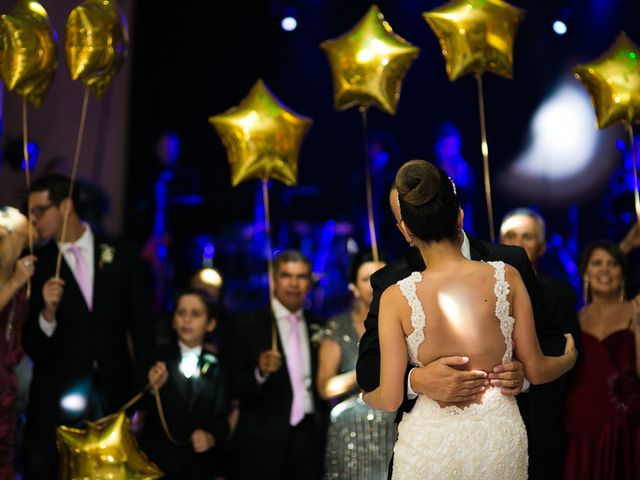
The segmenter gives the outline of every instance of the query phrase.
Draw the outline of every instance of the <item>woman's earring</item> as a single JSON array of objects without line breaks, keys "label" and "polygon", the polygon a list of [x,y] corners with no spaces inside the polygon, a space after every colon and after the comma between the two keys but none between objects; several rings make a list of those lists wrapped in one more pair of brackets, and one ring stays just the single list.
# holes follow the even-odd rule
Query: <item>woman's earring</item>
[{"label": "woman's earring", "polygon": [[583,304],[586,305],[589,303],[589,296],[588,298],[589,290],[589,284],[586,278],[584,279],[583,280]]},{"label": "woman's earring", "polygon": [[625,299],[625,284],[623,279],[620,290],[620,294],[619,299],[620,303],[623,303]]},{"label": "woman's earring", "polygon": [[414,239],[413,235],[411,236],[410,237],[409,246],[412,247],[414,247],[413,237]]}]

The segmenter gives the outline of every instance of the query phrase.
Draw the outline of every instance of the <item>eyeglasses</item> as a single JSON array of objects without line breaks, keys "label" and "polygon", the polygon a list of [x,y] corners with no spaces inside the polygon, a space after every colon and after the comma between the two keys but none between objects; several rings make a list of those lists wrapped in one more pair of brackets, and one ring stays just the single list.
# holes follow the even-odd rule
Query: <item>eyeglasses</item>
[{"label": "eyeglasses", "polygon": [[42,217],[46,212],[47,210],[53,206],[54,206],[54,203],[48,203],[50,204],[34,206],[30,209],[30,213],[32,217],[38,219]]}]

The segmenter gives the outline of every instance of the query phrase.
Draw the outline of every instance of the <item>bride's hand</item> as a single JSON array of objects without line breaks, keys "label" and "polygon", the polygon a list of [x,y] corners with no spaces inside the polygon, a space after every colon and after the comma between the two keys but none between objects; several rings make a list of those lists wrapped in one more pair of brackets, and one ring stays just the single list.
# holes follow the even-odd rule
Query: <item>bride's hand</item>
[{"label": "bride's hand", "polygon": [[564,351],[564,355],[568,356],[572,361],[574,365],[577,358],[578,353],[576,349],[575,344],[573,336],[569,333],[563,335],[566,339],[566,342]]}]

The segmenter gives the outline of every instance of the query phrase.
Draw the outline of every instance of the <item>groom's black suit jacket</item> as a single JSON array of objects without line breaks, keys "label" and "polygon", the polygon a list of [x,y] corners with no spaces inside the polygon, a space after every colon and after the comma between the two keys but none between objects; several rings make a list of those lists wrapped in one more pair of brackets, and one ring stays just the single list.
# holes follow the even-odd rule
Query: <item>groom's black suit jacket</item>
[{"label": "groom's black suit jacket", "polygon": [[[503,261],[518,270],[530,296],[534,314],[537,335],[544,354],[557,356],[563,354],[565,341],[563,334],[566,330],[555,316],[550,315],[542,297],[542,291],[526,254],[522,248],[489,243],[468,236],[472,260]],[[413,248],[402,257],[375,273],[370,279],[374,292],[370,310],[365,322],[366,331],[360,341],[359,354],[356,371],[359,385],[364,391],[371,391],[378,387],[380,374],[380,349],[378,327],[378,315],[380,298],[385,289],[416,271],[423,271],[425,267],[423,260],[417,248]],[[408,400],[405,394],[405,400],[399,414],[412,408],[416,400]],[[546,407],[541,401],[536,418],[545,418],[544,412],[539,410]],[[534,439],[530,439],[531,446],[542,443]],[[529,414],[523,414],[525,425],[529,420]],[[557,425],[557,433],[561,435],[561,425]],[[531,411],[538,407],[531,406]]]}]

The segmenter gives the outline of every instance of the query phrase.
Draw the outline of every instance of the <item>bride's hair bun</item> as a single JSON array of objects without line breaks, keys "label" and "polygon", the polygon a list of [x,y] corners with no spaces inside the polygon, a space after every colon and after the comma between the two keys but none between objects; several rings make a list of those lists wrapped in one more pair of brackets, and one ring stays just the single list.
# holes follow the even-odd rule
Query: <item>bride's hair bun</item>
[{"label": "bride's hair bun", "polygon": [[457,224],[459,208],[459,203],[453,183],[443,171],[427,161],[421,160],[412,160],[402,165],[397,173],[394,185],[398,192],[398,197],[402,220],[415,236],[427,242],[438,241],[449,239],[454,240],[457,236]]},{"label": "bride's hair bun", "polygon": [[397,173],[395,181],[395,185],[402,200],[408,205],[413,206],[418,206],[423,205],[432,200],[436,195],[440,189],[441,175],[438,169],[432,164],[422,160],[411,160],[403,165]]}]

